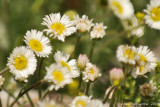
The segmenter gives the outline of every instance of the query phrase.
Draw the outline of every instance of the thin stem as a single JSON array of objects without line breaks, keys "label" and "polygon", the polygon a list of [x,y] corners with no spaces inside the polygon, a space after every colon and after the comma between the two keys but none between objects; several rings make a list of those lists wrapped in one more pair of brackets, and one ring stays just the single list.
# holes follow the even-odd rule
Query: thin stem
[{"label": "thin stem", "polygon": [[1,75],[2,75],[8,71],[9,69],[9,67],[7,67],[1,71],[0,74]]},{"label": "thin stem", "polygon": [[93,55],[95,44],[95,40],[92,41],[91,49],[89,55],[90,60],[91,60]]},{"label": "thin stem", "polygon": [[16,98],[11,104],[10,107],[13,107],[14,105],[18,100],[20,98],[30,90],[37,87],[38,86],[44,83],[45,81],[46,80],[42,80],[40,81],[39,81],[28,88],[22,92],[20,92],[18,96]]},{"label": "thin stem", "polygon": [[103,104],[105,104],[109,97],[111,93],[115,88],[113,85],[104,99],[103,102]]},{"label": "thin stem", "polygon": [[10,95],[8,95],[7,100],[7,107],[9,107],[9,105]]},{"label": "thin stem", "polygon": [[[10,96],[15,99],[16,97],[10,92],[5,89],[2,90],[4,91]],[[17,103],[19,106],[22,106],[18,100]]]},{"label": "thin stem", "polygon": [[0,100],[0,107],[2,107],[1,97]]},{"label": "thin stem", "polygon": [[[42,73],[41,72],[44,60],[44,58],[41,58],[40,65],[39,63],[38,76],[38,81],[41,80],[41,75]],[[39,100],[41,97],[41,88],[43,87],[39,86],[38,88]]]},{"label": "thin stem", "polygon": [[47,90],[43,93],[45,94],[41,97],[41,101],[42,100],[46,97],[49,92],[49,88],[47,88]]},{"label": "thin stem", "polygon": [[85,93],[85,95],[88,95],[90,86],[91,83],[89,82],[88,81]]},{"label": "thin stem", "polygon": [[81,38],[82,37],[78,35],[77,38],[74,51],[74,57],[76,57],[78,49],[79,43]]},{"label": "thin stem", "polygon": [[26,93],[26,95],[32,107],[35,107],[28,93]]},{"label": "thin stem", "polygon": [[78,91],[80,91],[82,82],[82,71],[79,72],[81,72],[80,75],[79,80]]}]

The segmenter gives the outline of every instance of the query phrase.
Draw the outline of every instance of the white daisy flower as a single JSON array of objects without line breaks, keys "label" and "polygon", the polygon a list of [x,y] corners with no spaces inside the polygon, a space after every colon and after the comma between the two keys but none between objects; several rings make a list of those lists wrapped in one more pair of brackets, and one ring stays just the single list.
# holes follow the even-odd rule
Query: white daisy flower
[{"label": "white daisy flower", "polygon": [[87,63],[85,70],[83,73],[83,80],[85,80],[87,82],[91,81],[95,81],[97,78],[101,76],[101,74],[99,70],[99,68],[94,65],[90,63]]},{"label": "white daisy flower", "polygon": [[121,19],[127,19],[132,17],[134,13],[134,11],[132,3],[131,4],[130,0],[109,0],[109,4],[110,8],[114,11],[115,15],[119,17]]},{"label": "white daisy flower", "polygon": [[144,10],[146,14],[145,18],[146,24],[147,24],[152,28],[160,30],[160,1],[158,0],[151,0],[149,5],[147,5],[147,9],[145,10]]},{"label": "white daisy flower", "polygon": [[85,96],[77,96],[72,102],[70,105],[70,107],[87,107],[87,106],[91,100],[90,101],[91,97]]},{"label": "white daisy flower", "polygon": [[133,70],[132,74],[135,78],[136,77],[139,75],[144,75],[144,74],[153,70],[154,70],[154,69],[156,66],[156,62],[157,60],[155,56],[152,51],[151,52],[149,48],[148,50],[148,46],[139,46],[141,47],[137,48],[137,53],[139,58],[137,59],[138,61],[138,66]]},{"label": "white daisy flower", "polygon": [[46,79],[47,81],[52,83],[52,84],[49,89],[50,91],[54,89],[57,90],[60,88],[62,88],[67,84],[73,83],[72,82],[72,78],[67,68],[68,67],[64,67],[58,63],[59,64],[52,64],[48,67],[46,67],[47,73],[45,77],[45,81]]},{"label": "white daisy flower", "polygon": [[79,76],[80,74],[79,70],[78,70],[76,61],[77,60],[73,59],[69,61],[68,62],[70,55],[68,54],[63,52],[57,51],[54,55],[54,59],[55,59],[57,63],[59,63],[63,66],[68,68],[68,71],[72,74],[70,75],[74,78]]},{"label": "white daisy flower", "polygon": [[5,79],[0,75],[0,89],[2,87]]},{"label": "white daisy flower", "polygon": [[16,47],[13,51],[9,58],[8,57],[8,62],[7,66],[9,66],[10,70],[10,72],[16,77],[14,78],[20,81],[24,81],[27,82],[27,80],[25,80],[29,77],[28,76],[34,73],[36,69],[37,63],[37,61],[33,52],[29,49],[26,47],[22,46],[20,47]]},{"label": "white daisy flower", "polygon": [[98,23],[100,24],[96,23],[96,25],[94,25],[93,29],[90,33],[91,39],[95,39],[95,38],[99,39],[97,38],[103,38],[106,33],[105,34],[105,29],[107,29],[107,26],[103,26],[103,23]]},{"label": "white daisy flower", "polygon": [[136,51],[137,53],[137,51],[135,47],[133,46],[124,45],[120,45],[117,50],[117,59],[121,62],[131,64],[135,65],[134,64],[136,63],[137,55]]},{"label": "white daisy flower", "polygon": [[75,32],[76,32],[76,27],[73,25],[75,25],[74,21],[70,21],[69,17],[65,15],[64,15],[61,17],[60,13],[59,13],[52,14],[54,13],[47,15],[43,18],[43,22],[42,25],[44,25],[48,27],[48,29],[43,30],[47,32],[47,34],[51,34],[49,35],[54,37],[52,38],[56,38],[64,42],[65,41],[65,37],[68,36],[69,36]]},{"label": "white daisy flower", "polygon": [[86,107],[104,107],[104,106],[101,100],[96,100],[94,99],[92,100],[88,103]]},{"label": "white daisy flower", "polygon": [[47,97],[46,99],[42,101],[38,101],[37,106],[35,107],[57,107],[56,102],[53,100],[51,100]]},{"label": "white daisy flower", "polygon": [[47,56],[51,53],[52,47],[51,47],[49,39],[47,37],[43,36],[43,33],[39,31],[35,30],[30,30],[32,31],[27,31],[26,36],[24,36],[25,40],[24,40],[29,47],[29,48],[35,52],[37,56],[42,57],[49,57]]},{"label": "white daisy flower", "polygon": [[92,20],[93,19],[89,20],[88,17],[89,16],[83,15],[81,19],[78,15],[75,17],[76,28],[81,32],[87,32],[88,30],[88,33],[93,25]]}]

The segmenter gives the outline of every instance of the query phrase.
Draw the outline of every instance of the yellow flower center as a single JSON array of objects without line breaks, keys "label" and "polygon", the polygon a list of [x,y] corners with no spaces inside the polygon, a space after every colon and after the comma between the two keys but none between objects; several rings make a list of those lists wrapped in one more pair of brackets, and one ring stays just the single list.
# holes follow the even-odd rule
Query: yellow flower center
[{"label": "yellow flower center", "polygon": [[150,12],[150,14],[151,18],[155,21],[160,21],[160,7],[156,7],[158,8],[153,8]]},{"label": "yellow flower center", "polygon": [[118,86],[120,82],[118,81],[120,80],[114,80],[113,84],[114,86]]},{"label": "yellow flower center", "polygon": [[62,34],[65,29],[66,29],[64,25],[60,23],[55,23],[51,25],[51,29],[54,30],[55,30],[56,33],[57,31],[58,35]]},{"label": "yellow flower center", "polygon": [[80,107],[86,107],[86,103],[83,101],[77,101],[76,103],[76,107],[82,106]]},{"label": "yellow flower center", "polygon": [[71,71],[71,69],[67,63],[63,61],[60,61],[61,65],[68,68],[69,71]]},{"label": "yellow flower center", "polygon": [[130,49],[126,49],[124,53],[128,60],[129,59],[133,59],[134,55],[134,54]]},{"label": "yellow flower center", "polygon": [[89,73],[94,74],[94,70],[95,69],[91,68]]},{"label": "yellow flower center", "polygon": [[141,12],[137,12],[139,13],[136,13],[136,16],[138,20],[138,22],[140,22],[144,21],[145,14]]},{"label": "yellow flower center", "polygon": [[25,56],[21,55],[19,56],[17,56],[14,60],[14,65],[16,69],[21,70],[25,69],[27,65],[27,58],[26,60]]},{"label": "yellow flower center", "polygon": [[139,69],[139,72],[142,72],[143,68],[142,64]]},{"label": "yellow flower center", "polygon": [[112,1],[112,6],[116,9],[117,9],[120,14],[123,13],[123,9],[122,5],[118,2],[114,1],[113,3]]},{"label": "yellow flower center", "polygon": [[46,107],[57,107],[55,105],[49,104],[47,105],[44,106]]},{"label": "yellow flower center", "polygon": [[64,79],[64,78],[63,74],[59,71],[54,71],[52,74],[54,78],[54,79],[58,81],[58,83],[62,82]]},{"label": "yellow flower center", "polygon": [[139,54],[139,56],[141,60],[141,62],[146,62],[147,60],[145,56],[141,54]]},{"label": "yellow flower center", "polygon": [[39,52],[42,51],[42,46],[41,42],[40,42],[37,40],[33,39],[29,41],[29,44],[31,48],[32,49]]}]

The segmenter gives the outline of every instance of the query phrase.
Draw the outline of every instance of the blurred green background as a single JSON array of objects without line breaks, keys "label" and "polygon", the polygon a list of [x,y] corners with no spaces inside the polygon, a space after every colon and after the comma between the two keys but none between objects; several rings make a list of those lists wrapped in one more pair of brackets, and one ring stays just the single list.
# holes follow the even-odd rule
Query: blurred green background
[{"label": "blurred green background", "polygon": [[[7,62],[7,58],[13,49],[18,46],[25,45],[24,41],[23,43],[24,36],[27,30],[36,29],[41,31],[46,27],[41,25],[43,17],[51,13],[55,13],[59,12],[62,14],[69,10],[75,10],[80,16],[84,14],[90,17],[88,18],[93,20],[94,23],[99,22],[103,22],[105,26],[108,26],[108,29],[106,31],[106,35],[103,39],[96,42],[96,46],[94,52],[92,62],[98,66],[103,74],[102,78],[99,79],[93,87],[93,91],[97,91],[94,96],[97,97],[103,97],[106,88],[110,85],[108,76],[108,72],[111,68],[116,67],[121,67],[120,63],[116,60],[116,50],[118,45],[128,43],[129,40],[120,21],[113,13],[108,6],[107,0],[0,0],[0,70],[4,69]],[[146,25],[145,28],[145,33],[143,37],[139,39],[136,45],[148,45],[151,50],[155,51],[157,56],[159,56],[159,48],[160,42],[159,36],[160,31],[152,29]],[[66,38],[66,42],[62,42],[55,39],[52,44],[54,49],[53,48],[53,53],[56,50],[62,50],[71,54],[73,52],[76,39],[76,33]],[[90,49],[91,45],[91,41],[88,33],[83,36],[80,41],[79,48],[76,57],[80,53],[86,53],[88,56]],[[131,0],[134,7],[135,13],[139,12],[143,12],[143,8],[144,10],[149,0]],[[49,65],[53,59],[51,54],[50,60],[45,60],[45,65]],[[98,87],[101,85],[103,87]]]}]

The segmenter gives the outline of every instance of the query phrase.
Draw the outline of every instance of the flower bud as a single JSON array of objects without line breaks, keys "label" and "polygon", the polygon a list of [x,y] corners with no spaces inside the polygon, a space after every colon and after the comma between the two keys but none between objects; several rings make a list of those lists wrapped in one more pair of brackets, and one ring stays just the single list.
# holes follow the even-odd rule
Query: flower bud
[{"label": "flower bud", "polygon": [[114,68],[110,70],[110,80],[112,84],[116,86],[120,84],[124,78],[124,75],[122,69],[116,68]]},{"label": "flower bud", "polygon": [[86,65],[89,61],[87,55],[85,54],[80,54],[78,58],[77,64],[79,69],[82,71],[85,69]]}]

